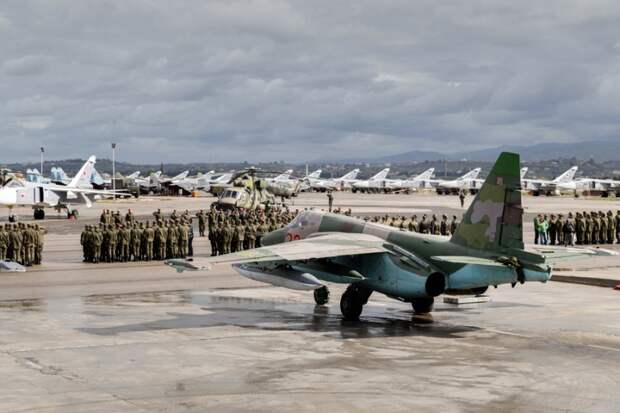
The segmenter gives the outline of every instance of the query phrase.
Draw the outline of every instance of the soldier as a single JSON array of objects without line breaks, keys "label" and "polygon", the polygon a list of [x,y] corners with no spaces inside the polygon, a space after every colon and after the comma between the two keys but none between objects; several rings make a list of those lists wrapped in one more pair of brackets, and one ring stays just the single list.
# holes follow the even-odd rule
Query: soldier
[{"label": "soldier", "polygon": [[90,262],[90,255],[88,242],[89,244],[90,240],[89,239],[90,235],[89,233],[90,229],[90,225],[86,225],[80,236],[80,243],[82,247],[83,251],[83,262]]},{"label": "soldier", "polygon": [[41,227],[37,224],[34,225],[35,229],[35,265],[40,265],[42,262],[42,254],[44,246],[44,236],[46,232],[44,228]]},{"label": "soldier", "polygon": [[592,222],[591,244],[595,245],[599,243],[600,223],[597,212],[593,211],[592,213],[591,211]]},{"label": "soldier", "polygon": [[124,262],[126,262],[130,261],[131,257],[132,248],[131,243],[131,222],[128,224],[124,225],[123,231],[124,235],[123,236],[124,240],[123,247],[123,258]]},{"label": "soldier", "polygon": [[461,208],[465,207],[464,206],[465,199],[466,195],[464,190],[462,188],[459,192],[459,197]]},{"label": "soldier", "polygon": [[445,236],[448,235],[448,228],[447,217],[444,213],[444,215],[442,215],[442,219],[440,223],[440,234]]},{"label": "soldier", "polygon": [[598,239],[600,244],[605,244],[607,241],[607,220],[603,211],[599,211],[599,222],[600,222]]},{"label": "soldier", "polygon": [[178,232],[175,223],[170,220],[168,228],[168,236],[167,241],[168,249],[168,253],[171,258],[176,258],[178,254]]},{"label": "soldier", "polygon": [[568,218],[564,223],[563,230],[563,238],[564,246],[573,246],[573,242],[575,230],[575,226],[573,222],[573,217],[572,213],[569,213]]},{"label": "soldier", "polygon": [[424,234],[428,234],[429,232],[429,225],[427,221],[426,222],[427,217],[426,214],[424,214],[420,223],[419,228],[419,232]]},{"label": "soldier", "polygon": [[614,235],[616,231],[615,219],[611,210],[610,209],[607,213],[607,243],[610,244],[614,244]]},{"label": "soldier", "polygon": [[584,211],[584,237],[583,241],[585,245],[587,245],[591,244],[592,240],[592,220],[590,214]]},{"label": "soldier", "polygon": [[581,213],[577,211],[575,221],[575,225],[576,241],[577,245],[583,245],[584,243],[585,224],[584,219]]},{"label": "soldier", "polygon": [[125,216],[125,220],[126,224],[132,224],[134,221],[134,217],[132,212],[131,209],[128,209],[128,211],[126,215]]},{"label": "soldier", "polygon": [[200,210],[196,215],[198,219],[199,234],[200,238],[205,236],[206,218],[205,214],[203,210]]},{"label": "soldier", "polygon": [[235,236],[234,238],[236,239],[237,243],[235,250],[237,251],[241,251],[244,249],[245,235],[245,226],[243,221],[238,221],[238,222],[235,228]]},{"label": "soldier", "polygon": [[553,214],[550,215],[549,228],[549,233],[550,245],[556,245],[556,241],[558,238],[558,230],[556,216]]},{"label": "soldier", "polygon": [[188,248],[187,255],[191,257],[193,257],[193,245],[194,235],[193,222],[191,218],[188,218],[187,226],[188,232]]},{"label": "soldier", "polygon": [[619,245],[620,243],[620,210],[618,210],[616,215],[615,218],[616,239],[616,241]]},{"label": "soldier", "polygon": [[218,254],[218,242],[217,238],[218,234],[218,229],[217,224],[214,219],[213,222],[210,217],[209,220],[209,227],[208,238],[210,243],[211,251],[211,256],[217,256]]},{"label": "soldier", "polygon": [[415,215],[413,215],[408,225],[408,230],[411,232],[419,232],[419,224],[417,221],[417,216]]},{"label": "soldier", "polygon": [[539,244],[541,240],[540,239],[540,234],[541,218],[542,218],[540,214],[539,214],[534,218],[533,222],[534,232],[534,242],[535,244]]},{"label": "soldier", "polygon": [[457,215],[453,215],[452,220],[450,224],[450,234],[455,234],[458,227]]},{"label": "soldier", "polygon": [[232,242],[234,234],[234,230],[232,224],[232,222],[230,222],[225,225],[223,230],[224,240],[224,253],[227,254],[231,253],[232,247]]},{"label": "soldier", "polygon": [[118,258],[116,254],[117,252],[118,240],[118,232],[113,224],[109,224],[109,243],[108,247],[109,253],[109,262],[116,262]]},{"label": "soldier", "polygon": [[14,224],[10,233],[10,243],[12,254],[12,260],[18,263],[23,263],[22,258],[22,236],[20,232]]},{"label": "soldier", "polygon": [[99,227],[94,227],[92,231],[93,232],[92,239],[92,249],[93,247],[92,256],[93,254],[92,261],[94,263],[99,263],[101,255],[102,243],[103,239],[103,235]]},{"label": "soldier", "polygon": [[161,222],[155,222],[153,227],[154,231],[154,251],[153,253],[154,259],[159,260],[166,258],[160,254],[161,247],[162,243],[162,238],[163,234],[161,230],[160,231],[161,226]]},{"label": "soldier", "polygon": [[183,223],[179,223],[179,254],[182,259],[188,256],[189,250],[189,229],[187,225]]},{"label": "soldier", "polygon": [[245,229],[245,243],[246,249],[254,249],[255,247],[256,232],[255,225],[252,221],[248,221],[248,222]]},{"label": "soldier", "polygon": [[176,209],[174,211],[173,209],[172,215],[171,213],[170,219],[175,222],[178,220],[178,217]]},{"label": "soldier", "polygon": [[153,251],[154,235],[154,231],[151,225],[147,222],[146,228],[144,232],[145,233],[146,243],[145,260],[149,261],[153,259]]},{"label": "soldier", "polygon": [[[564,222],[563,215],[559,214],[554,226],[557,239],[557,245],[564,245]],[[549,224],[549,228],[551,231],[551,226],[554,224],[550,222]]]},{"label": "soldier", "polygon": [[6,231],[4,226],[0,225],[0,261],[3,261],[7,260],[7,255],[9,243],[9,236],[7,231]]},{"label": "soldier", "polygon": [[440,231],[438,220],[436,215],[433,215],[432,218],[430,225],[430,233],[434,235],[439,235],[439,231]]},{"label": "soldier", "polygon": [[153,215],[156,221],[160,221],[163,220],[163,215],[161,211],[162,210],[158,208],[157,211],[153,212]]},{"label": "soldier", "polygon": [[327,193],[328,203],[328,211],[331,212],[332,212],[333,202],[333,197],[332,192],[330,189]]}]

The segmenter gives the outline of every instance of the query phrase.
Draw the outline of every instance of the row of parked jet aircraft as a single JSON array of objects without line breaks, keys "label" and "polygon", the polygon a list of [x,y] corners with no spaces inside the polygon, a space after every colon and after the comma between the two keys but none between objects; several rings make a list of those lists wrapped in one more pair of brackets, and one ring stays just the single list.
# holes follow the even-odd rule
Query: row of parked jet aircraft
[{"label": "row of parked jet aircraft", "polygon": [[[45,215],[44,208],[51,207],[59,210],[66,210],[69,217],[76,216],[77,212],[71,205],[84,204],[89,208],[93,200],[114,196],[110,177],[105,178],[95,170],[96,156],[91,156],[74,177],[70,179],[61,168],[53,167],[48,178],[43,177],[36,169],[26,171],[26,179],[17,179],[15,175],[4,172],[0,185],[0,206],[11,208],[18,206],[33,206],[35,218],[42,219]],[[349,190],[353,192],[403,192],[408,193],[423,190],[434,190],[439,194],[457,194],[461,192],[476,193],[484,181],[478,178],[482,168],[476,168],[458,178],[451,180],[443,180],[434,177],[434,169],[430,168],[418,175],[405,179],[387,178],[391,168],[386,168],[368,179],[358,179],[360,169],[355,169],[339,178],[321,178],[322,170],[317,170],[301,178],[292,177],[293,170],[289,170],[272,178],[263,178],[267,183],[267,190],[277,197],[289,198],[296,195],[301,191],[338,191]],[[143,193],[156,193],[162,188],[175,188],[190,193],[196,191],[210,191],[217,195],[219,190],[228,186],[235,175],[231,172],[219,173],[212,171],[191,177],[188,170],[173,177],[163,177],[161,172],[152,173],[147,177],[141,177],[139,171],[122,178]],[[535,179],[526,179],[527,167],[521,170],[521,189],[536,195],[550,195],[583,191],[598,192],[605,196],[612,194],[620,197],[620,181],[607,179],[574,178],[578,168],[574,166],[553,180]],[[126,191],[117,191],[116,195],[129,196]]]}]

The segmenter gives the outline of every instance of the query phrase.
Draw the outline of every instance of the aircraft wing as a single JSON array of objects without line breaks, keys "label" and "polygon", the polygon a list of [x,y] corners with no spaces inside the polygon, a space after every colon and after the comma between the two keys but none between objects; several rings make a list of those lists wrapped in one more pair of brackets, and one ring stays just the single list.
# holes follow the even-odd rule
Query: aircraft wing
[{"label": "aircraft wing", "polygon": [[272,245],[225,255],[203,258],[195,258],[191,261],[175,259],[166,261],[167,265],[172,266],[180,272],[187,270],[209,270],[213,265],[224,264],[235,264],[282,261],[287,262],[310,260],[334,257],[391,252],[391,250],[385,247],[385,241],[377,237],[366,234],[340,233],[326,233],[326,234],[296,241]]},{"label": "aircraft wing", "polygon": [[[55,185],[47,185],[43,188],[56,192],[68,192],[89,194],[98,195],[105,195],[114,196],[114,191],[99,190],[84,188]],[[117,190],[116,194],[123,193],[126,191],[121,191]]]},{"label": "aircraft wing", "polygon": [[614,256],[619,255],[618,252],[601,248],[571,248],[553,247],[537,246],[532,249],[544,256],[547,263],[554,263],[572,259],[606,256]]}]

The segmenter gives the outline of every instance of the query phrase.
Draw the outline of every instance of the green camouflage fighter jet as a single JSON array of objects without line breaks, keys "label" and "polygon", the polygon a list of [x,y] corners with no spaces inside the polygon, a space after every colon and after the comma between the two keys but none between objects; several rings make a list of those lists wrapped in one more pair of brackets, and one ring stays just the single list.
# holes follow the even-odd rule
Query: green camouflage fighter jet
[{"label": "green camouflage fighter jet", "polygon": [[166,262],[178,270],[209,270],[213,264],[230,264],[243,275],[256,280],[293,289],[313,290],[317,304],[326,304],[329,295],[325,282],[350,284],[341,299],[340,306],[345,319],[358,319],[372,292],[376,291],[401,301],[410,302],[417,313],[431,312],[434,298],[443,293],[456,294],[481,294],[491,285],[522,283],[528,281],[546,282],[550,279],[552,264],[558,260],[576,257],[614,254],[610,251],[581,249],[546,249],[539,251],[525,251],[523,241],[519,154],[502,153],[452,238],[396,230],[390,227],[345,216],[316,211],[302,211],[288,226],[265,235],[262,239],[260,248],[209,258],[197,258],[192,261],[172,260]]}]

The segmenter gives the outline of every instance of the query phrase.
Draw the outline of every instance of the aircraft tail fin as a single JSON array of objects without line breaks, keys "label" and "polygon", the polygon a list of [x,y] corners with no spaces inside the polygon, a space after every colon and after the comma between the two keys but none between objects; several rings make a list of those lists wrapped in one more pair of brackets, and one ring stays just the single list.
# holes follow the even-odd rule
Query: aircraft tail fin
[{"label": "aircraft tail fin", "polygon": [[360,170],[356,168],[343,176],[339,179],[343,180],[352,179],[356,179],[357,175],[359,174]]},{"label": "aircraft tail fin", "polygon": [[96,158],[93,154],[85,163],[76,175],[75,175],[67,186],[70,187],[90,186],[92,173],[93,173],[94,167],[96,160]]},{"label": "aircraft tail fin", "polygon": [[423,172],[415,177],[414,176],[415,180],[427,180],[431,179],[435,171],[435,169],[433,168],[429,168],[429,169]]},{"label": "aircraft tail fin", "polygon": [[481,171],[481,168],[476,168],[463,175],[460,179],[464,180],[471,179],[473,179],[472,180],[477,178]]},{"label": "aircraft tail fin", "polygon": [[317,170],[311,173],[306,177],[308,178],[312,178],[314,179],[319,178],[322,172],[322,170],[320,169]]},{"label": "aircraft tail fin", "polygon": [[524,179],[528,171],[528,167],[523,167],[521,170],[520,174],[520,178],[523,179]]},{"label": "aircraft tail fin", "polygon": [[499,157],[474,200],[465,214],[455,233],[451,238],[451,242],[471,248],[489,251],[500,251],[508,248],[523,249],[523,213],[520,188],[520,156],[514,153],[503,152]]},{"label": "aircraft tail fin", "polygon": [[128,179],[135,179],[139,177],[140,175],[140,171],[135,171],[135,172],[127,176]]},{"label": "aircraft tail fin", "polygon": [[371,177],[370,180],[384,180],[387,176],[390,170],[390,168],[385,168],[378,173]]},{"label": "aircraft tail fin", "polygon": [[556,178],[555,178],[553,182],[556,183],[564,183],[569,182],[573,180],[578,168],[577,166],[573,166],[568,170]]}]

